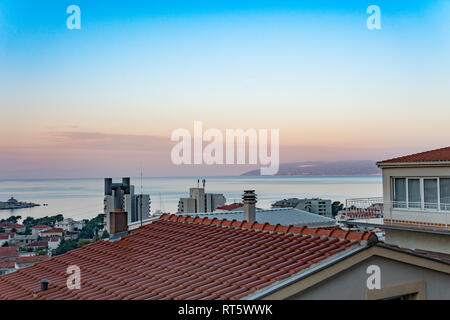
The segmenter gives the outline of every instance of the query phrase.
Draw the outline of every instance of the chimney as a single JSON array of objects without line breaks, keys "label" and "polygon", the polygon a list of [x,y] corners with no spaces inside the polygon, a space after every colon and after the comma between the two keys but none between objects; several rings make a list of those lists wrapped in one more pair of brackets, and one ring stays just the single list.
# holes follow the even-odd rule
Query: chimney
[{"label": "chimney", "polygon": [[106,178],[104,179],[105,183],[105,195],[112,195],[112,178]]},{"label": "chimney", "polygon": [[122,210],[116,208],[114,212],[110,212],[109,219],[110,217],[109,226],[109,233],[112,235],[128,231],[128,219],[127,212],[123,212]]},{"label": "chimney", "polygon": [[257,201],[256,200],[256,195],[254,190],[244,190],[243,200],[244,206],[244,220],[245,220],[249,222],[255,222],[256,220],[256,209],[255,205]]},{"label": "chimney", "polygon": [[40,281],[41,288],[40,291],[42,292],[48,290],[48,286],[50,282],[49,280],[45,279],[44,279]]}]

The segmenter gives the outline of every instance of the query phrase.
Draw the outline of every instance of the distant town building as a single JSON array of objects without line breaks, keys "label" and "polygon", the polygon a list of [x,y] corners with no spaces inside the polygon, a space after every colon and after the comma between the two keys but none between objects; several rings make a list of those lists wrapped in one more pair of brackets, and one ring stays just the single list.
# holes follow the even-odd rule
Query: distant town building
[{"label": "distant town building", "polygon": [[236,202],[228,205],[224,205],[216,208],[217,213],[218,212],[222,212],[237,211],[243,210],[244,203],[236,203]]},{"label": "distant town building", "polygon": [[61,238],[57,237],[52,237],[48,242],[48,249],[50,250],[54,250],[58,248],[61,242]]},{"label": "distant town building", "polygon": [[189,189],[189,198],[180,198],[178,206],[178,212],[189,212],[200,213],[213,211],[217,208],[226,204],[226,199],[223,194],[205,193],[205,185],[206,181],[203,179],[202,183],[203,185],[201,188],[199,185],[200,181],[198,179],[197,187]]},{"label": "distant town building", "polygon": [[0,228],[2,228],[6,231],[4,232],[13,232],[14,229],[15,231],[16,232],[21,233],[25,232],[26,228],[24,225],[11,222],[3,222],[1,223],[0,224]]},{"label": "distant town building", "polygon": [[0,233],[0,247],[4,245],[6,244],[4,243],[9,243],[13,239],[14,235],[13,233]]},{"label": "distant town building", "polygon": [[318,198],[314,198],[308,199],[304,198],[306,199],[300,199],[299,202],[296,207],[298,209],[303,210],[323,216],[331,218],[333,218],[332,213],[332,201],[330,200],[326,200]]},{"label": "distant town building", "polygon": [[32,232],[32,235],[36,236],[40,236],[40,233],[45,230],[53,228],[51,226],[45,225],[36,225],[31,228]]},{"label": "distant town building", "polygon": [[300,199],[296,198],[292,198],[288,199],[285,199],[277,201],[276,202],[272,204],[272,208],[295,208],[300,203]]},{"label": "distant town building", "polygon": [[150,196],[147,194],[135,194],[135,186],[130,184],[130,177],[122,178],[122,183],[113,183],[111,178],[105,178],[105,189],[104,208],[106,229],[111,235],[110,216],[111,212],[120,211],[127,214],[126,220],[128,225],[144,220],[148,220],[150,217]]},{"label": "distant town building", "polygon": [[64,230],[61,228],[49,228],[51,229],[44,230],[40,232],[40,236],[43,237],[62,237],[64,234]]},{"label": "distant town building", "polygon": [[54,226],[54,227],[63,229],[65,231],[77,231],[82,230],[85,225],[84,221],[76,221],[71,218],[67,218],[61,221],[57,221]]}]

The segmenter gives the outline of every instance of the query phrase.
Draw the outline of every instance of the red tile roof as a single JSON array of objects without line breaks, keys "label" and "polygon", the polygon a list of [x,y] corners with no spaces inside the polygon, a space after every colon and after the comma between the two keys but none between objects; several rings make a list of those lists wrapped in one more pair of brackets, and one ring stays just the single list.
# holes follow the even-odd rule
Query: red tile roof
[{"label": "red tile roof", "polygon": [[10,237],[10,233],[0,233],[0,240],[8,240]]},{"label": "red tile roof", "polygon": [[24,225],[11,222],[2,222],[1,224],[0,222],[0,227],[3,228],[13,229],[12,228],[20,229],[24,227]]},{"label": "red tile roof", "polygon": [[[361,240],[377,239],[373,233],[347,231],[340,229],[320,229],[252,223],[164,214],[154,222],[134,230],[128,235],[115,242],[99,241],[54,257],[49,260],[0,277],[0,299],[153,299],[238,299],[246,296],[255,291],[301,271],[340,252],[361,245]],[[78,265],[81,270],[81,290],[66,289],[67,274],[66,270],[69,265]],[[48,291],[39,292],[39,281],[45,278],[51,281]]]},{"label": "red tile roof", "polygon": [[3,258],[8,258],[17,257],[19,256],[18,247],[14,247],[16,246],[12,247],[0,247],[0,260]]},{"label": "red tile roof", "polygon": [[15,268],[15,262],[13,261],[9,261],[10,260],[6,261],[0,261],[0,269],[11,269]]},{"label": "red tile roof", "polygon": [[216,209],[223,210],[232,210],[243,206],[245,204],[241,203],[232,203],[232,204],[221,206],[216,208]]},{"label": "red tile roof", "polygon": [[26,247],[47,247],[48,245],[48,241],[34,241],[36,242],[32,242],[26,245]]},{"label": "red tile roof", "polygon": [[379,164],[388,163],[402,163],[407,162],[405,163],[418,162],[433,162],[450,161],[450,147],[442,148],[424,152],[414,154],[395,158],[382,161],[379,162]]},{"label": "red tile roof", "polygon": [[33,229],[47,229],[51,228],[51,226],[45,225],[36,225],[31,228]]},{"label": "red tile roof", "polygon": [[14,260],[14,262],[22,263],[27,262],[35,262],[44,261],[49,259],[49,257],[45,255],[42,255],[38,256],[29,256],[19,257]]},{"label": "red tile roof", "polygon": [[54,233],[62,233],[65,231],[61,228],[52,228],[47,230],[41,231],[41,234]]}]

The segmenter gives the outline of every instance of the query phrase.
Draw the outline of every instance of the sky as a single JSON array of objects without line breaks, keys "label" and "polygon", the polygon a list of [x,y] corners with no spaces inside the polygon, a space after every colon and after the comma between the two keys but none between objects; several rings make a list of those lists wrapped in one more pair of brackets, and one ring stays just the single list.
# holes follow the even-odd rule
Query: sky
[{"label": "sky", "polygon": [[[233,165],[225,166],[174,166],[169,155],[175,143],[169,140],[173,131],[181,127],[193,131],[194,121],[202,121],[204,128],[231,129],[280,129],[280,162],[354,160],[377,160],[447,146],[450,133],[450,0],[423,1],[233,1],[100,1],[0,0],[0,178],[137,176],[141,170],[147,176],[240,174],[254,167]],[[81,30],[68,30],[66,7],[77,4],[81,11]],[[381,13],[381,30],[369,30],[366,25],[368,5],[378,5]]]}]

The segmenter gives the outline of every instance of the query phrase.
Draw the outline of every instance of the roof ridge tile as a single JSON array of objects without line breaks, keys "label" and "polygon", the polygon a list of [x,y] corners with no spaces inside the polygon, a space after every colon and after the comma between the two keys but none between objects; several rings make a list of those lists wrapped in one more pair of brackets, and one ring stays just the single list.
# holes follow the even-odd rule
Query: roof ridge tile
[{"label": "roof ridge tile", "polygon": [[337,238],[354,241],[359,241],[370,240],[377,242],[375,233],[366,231],[362,232],[341,229],[337,226],[331,229],[329,228],[310,228],[306,226],[296,227],[292,225],[287,226],[279,225],[281,224],[274,225],[267,223],[249,222],[245,220],[241,221],[234,219],[233,220],[203,217],[196,216],[169,214],[162,214],[158,220],[162,220],[175,222],[188,223],[200,225],[212,225],[224,227],[235,228],[243,230],[276,232],[282,234],[297,234],[306,235],[314,237],[318,236]]}]

